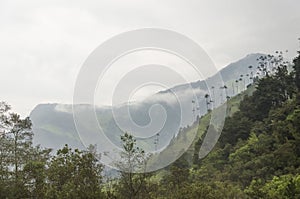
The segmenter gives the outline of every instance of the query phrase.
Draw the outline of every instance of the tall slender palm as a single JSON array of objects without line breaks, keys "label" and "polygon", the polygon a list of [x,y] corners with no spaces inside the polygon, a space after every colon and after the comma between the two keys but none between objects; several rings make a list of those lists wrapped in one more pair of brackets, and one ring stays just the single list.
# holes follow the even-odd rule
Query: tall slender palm
[{"label": "tall slender palm", "polygon": [[155,151],[157,151],[157,149],[159,142],[159,133],[157,133],[154,139]]},{"label": "tall slender palm", "polygon": [[200,118],[201,113],[199,105],[198,107],[197,105],[196,109],[198,113],[196,115],[195,121],[198,122]]},{"label": "tall slender palm", "polygon": [[216,103],[215,96],[215,89],[214,91],[215,87],[214,86],[210,87],[212,88],[212,97],[210,101],[212,104],[212,109],[216,108],[215,107],[215,101]]},{"label": "tall slender palm", "polygon": [[[242,82],[243,80],[242,76],[240,79],[239,77],[239,81]],[[241,92],[245,90],[244,89],[243,90],[244,86],[242,86]]]},{"label": "tall slender palm", "polygon": [[209,97],[210,97],[209,94],[205,94],[206,103],[207,111],[208,113],[209,109],[210,100]]},{"label": "tall slender palm", "polygon": [[227,91],[228,88],[225,84],[223,87],[225,91],[226,99],[227,100],[230,98]]},{"label": "tall slender palm", "polygon": [[247,78],[246,88],[249,84],[251,84],[250,80],[252,79],[248,78],[251,76],[248,74],[246,74]]},{"label": "tall slender palm", "polygon": [[251,65],[249,66],[248,67],[250,71],[250,77],[249,80],[250,78],[250,83],[253,83],[253,66]]},{"label": "tall slender palm", "polygon": [[237,92],[238,95],[239,91],[239,80],[234,81],[236,82]]},{"label": "tall slender palm", "polygon": [[[241,74],[240,77],[239,81],[241,81],[243,83],[242,88],[241,92],[242,91],[246,90],[245,89],[245,79],[243,74]],[[243,80],[244,80],[244,81],[243,82]]]},{"label": "tall slender palm", "polygon": [[193,118],[195,121],[195,110],[196,112],[195,105],[195,100],[192,100],[192,106]]},{"label": "tall slender palm", "polygon": [[[221,87],[220,88],[220,89],[224,89],[225,93],[225,100],[227,100],[229,96],[228,96],[227,92],[227,88],[229,88],[225,85]],[[221,90],[221,92],[222,92],[222,91]]]}]

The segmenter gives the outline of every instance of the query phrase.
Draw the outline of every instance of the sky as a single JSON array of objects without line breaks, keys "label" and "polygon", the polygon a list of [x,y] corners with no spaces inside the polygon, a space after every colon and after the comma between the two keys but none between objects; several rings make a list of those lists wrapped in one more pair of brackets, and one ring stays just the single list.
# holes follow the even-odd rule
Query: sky
[{"label": "sky", "polygon": [[[199,44],[207,53],[218,69],[251,53],[272,53],[277,50],[290,50],[286,55],[290,60],[299,48],[300,24],[300,0],[211,0],[207,1],[197,0],[184,1],[180,0],[90,0],[83,1],[29,0],[25,1],[19,0],[0,0],[0,88],[1,96],[0,101],[5,101],[10,104],[14,111],[26,117],[38,103],[72,103],[73,92],[76,79],[82,65],[91,52],[103,42],[115,35],[131,30],[148,27],[168,29],[184,34]],[[147,92],[138,92],[135,99],[157,91],[160,87],[155,88],[149,86]],[[190,80],[194,80],[194,76],[190,73]]]}]

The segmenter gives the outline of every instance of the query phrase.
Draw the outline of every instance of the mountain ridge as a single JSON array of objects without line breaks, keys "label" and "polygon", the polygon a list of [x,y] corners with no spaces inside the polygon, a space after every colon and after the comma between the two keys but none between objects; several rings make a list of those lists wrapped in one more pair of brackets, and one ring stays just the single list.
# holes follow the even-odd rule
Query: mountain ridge
[{"label": "mountain ridge", "polygon": [[[191,103],[196,95],[199,108],[197,108],[196,115],[204,115],[207,110],[204,95],[208,93],[212,95],[211,87],[215,84],[215,88],[219,88],[226,84],[235,80],[242,74],[249,73],[248,66],[257,64],[257,57],[264,55],[260,53],[252,53],[220,70],[218,74],[201,81],[197,81],[186,84],[178,85],[169,89],[162,91],[148,97],[142,101],[139,101],[118,107],[97,107],[95,112],[100,126],[103,127],[106,136],[113,140],[115,144],[119,145],[119,138],[122,132],[115,120],[121,121],[126,130],[133,132],[140,136],[139,131],[141,129],[130,123],[132,120],[137,124],[143,126],[147,125],[154,118],[160,118],[163,113],[159,108],[154,111],[149,112],[150,108],[155,104],[161,105],[164,109],[168,117],[161,132],[162,138],[166,142],[161,142],[158,148],[161,148],[170,141],[170,137],[174,137],[179,132],[172,132],[177,131],[180,127],[184,127],[193,123],[195,119],[195,110],[193,114],[191,113],[196,107]],[[76,148],[81,148],[84,146],[81,142],[80,135],[78,135],[72,112],[73,105],[69,104],[48,103],[38,105],[29,113],[33,123],[33,129],[35,133],[34,142],[48,148],[59,149],[63,144],[67,143]],[[226,101],[224,89],[219,89],[214,92],[216,99],[213,106],[218,106]],[[86,121],[87,124],[76,124],[82,125],[87,133],[95,134],[93,128],[96,128],[95,124],[92,124]],[[151,136],[147,142],[138,140],[145,145],[150,149],[155,137]],[[180,111],[178,108],[178,104],[173,96],[169,92],[173,92],[181,97]],[[84,106],[86,110],[81,113],[87,115],[87,108],[95,108],[87,104],[78,104],[74,107]],[[223,82],[218,79],[217,75],[223,76]],[[129,109],[130,121],[126,116]],[[231,92],[230,97],[238,93]],[[190,90],[189,85],[191,85],[192,90]],[[92,140],[87,140],[87,142],[92,142]],[[151,113],[155,115],[150,117]],[[152,131],[149,130],[148,135]]]}]

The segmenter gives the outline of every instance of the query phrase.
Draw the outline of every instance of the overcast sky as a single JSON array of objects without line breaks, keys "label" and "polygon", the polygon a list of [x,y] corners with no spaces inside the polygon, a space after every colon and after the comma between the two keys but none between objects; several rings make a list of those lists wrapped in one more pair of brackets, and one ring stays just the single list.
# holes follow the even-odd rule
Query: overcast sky
[{"label": "overcast sky", "polygon": [[13,110],[25,117],[38,103],[72,103],[73,90],[76,77],[82,64],[89,54],[100,44],[114,35],[130,30],[147,27],[163,28],[173,30],[188,36],[199,44],[208,54],[218,68],[222,67],[245,56],[250,53],[260,52],[265,53],[271,53],[277,50],[289,50],[288,57],[294,57],[299,46],[298,39],[300,35],[300,0],[209,0],[205,1],[197,0],[182,1],[176,0],[128,0],[62,1],[51,0],[47,1],[35,0],[0,0],[0,81],[1,101],[5,101],[12,105]]}]

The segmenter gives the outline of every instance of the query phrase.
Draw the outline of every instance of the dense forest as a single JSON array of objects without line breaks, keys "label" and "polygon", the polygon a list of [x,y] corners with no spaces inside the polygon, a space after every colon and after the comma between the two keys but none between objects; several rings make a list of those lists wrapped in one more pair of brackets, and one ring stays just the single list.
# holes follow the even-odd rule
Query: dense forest
[{"label": "dense forest", "polygon": [[[97,154],[96,146],[91,146],[86,150],[70,149],[67,144],[54,155],[51,150],[32,145],[33,135],[30,118],[23,119],[17,114],[10,111],[10,106],[3,101],[0,106],[0,198],[118,198],[122,199],[161,198],[176,198],[180,199],[199,198],[268,198],[277,199],[300,198],[300,53],[294,60],[291,69],[288,62],[281,61],[272,71],[268,71],[265,62],[261,62],[260,68],[264,76],[256,78],[252,86],[256,87],[252,95],[247,95],[239,102],[239,109],[227,117],[221,136],[213,150],[203,159],[197,158],[202,139],[196,140],[193,147],[194,155],[192,162],[186,153],[168,167],[152,173],[134,173],[128,168],[122,169],[117,177],[106,177],[104,167],[100,162],[102,154]],[[124,153],[124,163],[129,159],[132,164],[141,162],[146,155],[144,151],[136,146],[135,138],[126,132],[120,139],[123,143]],[[123,167],[129,166],[120,162],[116,165]]]}]

